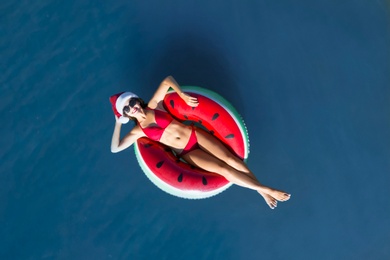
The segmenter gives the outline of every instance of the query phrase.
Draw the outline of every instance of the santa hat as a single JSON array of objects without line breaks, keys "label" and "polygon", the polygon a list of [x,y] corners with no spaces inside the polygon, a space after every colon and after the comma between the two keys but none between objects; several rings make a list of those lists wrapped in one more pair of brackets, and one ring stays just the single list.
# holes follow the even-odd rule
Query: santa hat
[{"label": "santa hat", "polygon": [[113,111],[115,115],[119,118],[119,122],[120,122],[123,124],[125,124],[129,122],[129,118],[123,116],[123,109],[127,101],[132,98],[138,98],[138,96],[133,93],[129,92],[121,92],[110,97],[110,103],[111,101]]}]

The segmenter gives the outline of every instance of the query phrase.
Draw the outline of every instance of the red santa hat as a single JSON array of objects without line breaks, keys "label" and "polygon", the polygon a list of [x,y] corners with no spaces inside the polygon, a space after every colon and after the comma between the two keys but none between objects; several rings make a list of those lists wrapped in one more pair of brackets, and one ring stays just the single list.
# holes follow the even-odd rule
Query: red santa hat
[{"label": "red santa hat", "polygon": [[120,122],[123,124],[125,124],[129,122],[129,118],[124,116],[123,115],[123,109],[127,101],[132,98],[138,98],[138,96],[131,92],[121,92],[110,97],[110,103],[111,101],[113,111],[115,115],[119,118],[119,122]]}]

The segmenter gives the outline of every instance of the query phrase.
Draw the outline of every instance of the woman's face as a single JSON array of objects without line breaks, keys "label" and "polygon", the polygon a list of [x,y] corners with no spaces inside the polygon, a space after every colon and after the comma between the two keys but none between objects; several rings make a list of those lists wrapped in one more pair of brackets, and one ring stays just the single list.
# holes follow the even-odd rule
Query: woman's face
[{"label": "woman's face", "polygon": [[139,100],[137,99],[131,98],[133,99],[130,99],[126,102],[123,111],[124,109],[124,113],[126,113],[126,115],[133,117],[135,117],[136,114],[140,112],[141,106]]}]

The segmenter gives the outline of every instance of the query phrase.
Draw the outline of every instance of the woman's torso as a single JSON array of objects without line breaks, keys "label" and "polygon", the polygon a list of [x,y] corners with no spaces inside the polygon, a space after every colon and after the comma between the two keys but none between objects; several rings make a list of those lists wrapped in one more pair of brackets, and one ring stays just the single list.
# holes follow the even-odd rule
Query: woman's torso
[{"label": "woman's torso", "polygon": [[145,109],[146,117],[144,121],[139,126],[146,136],[153,140],[158,141],[168,146],[169,146],[177,152],[180,152],[187,144],[191,134],[191,127],[184,124],[176,120],[168,113],[164,110],[160,109],[152,109],[149,108]]}]

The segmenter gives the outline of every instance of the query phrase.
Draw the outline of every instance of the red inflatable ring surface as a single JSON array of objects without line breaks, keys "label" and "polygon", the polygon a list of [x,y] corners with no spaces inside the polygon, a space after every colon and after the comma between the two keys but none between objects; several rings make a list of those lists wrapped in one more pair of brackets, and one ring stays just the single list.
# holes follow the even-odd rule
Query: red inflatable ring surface
[{"label": "red inflatable ring surface", "polygon": [[[136,156],[141,167],[149,179],[158,187],[171,195],[189,199],[198,199],[211,197],[223,191],[232,185],[222,176],[218,174],[210,172],[191,166],[182,160],[175,156],[171,149],[159,143],[145,137],[137,140],[135,147]],[[187,86],[182,87],[183,91],[197,98],[199,102],[198,106],[194,108],[189,106],[174,92],[169,92],[164,99],[164,105],[166,109],[174,118],[187,124],[193,123],[207,130],[216,137],[237,156],[243,160],[246,160],[249,154],[249,140],[246,127],[241,117],[231,105],[223,98],[214,92],[200,87]]]}]

